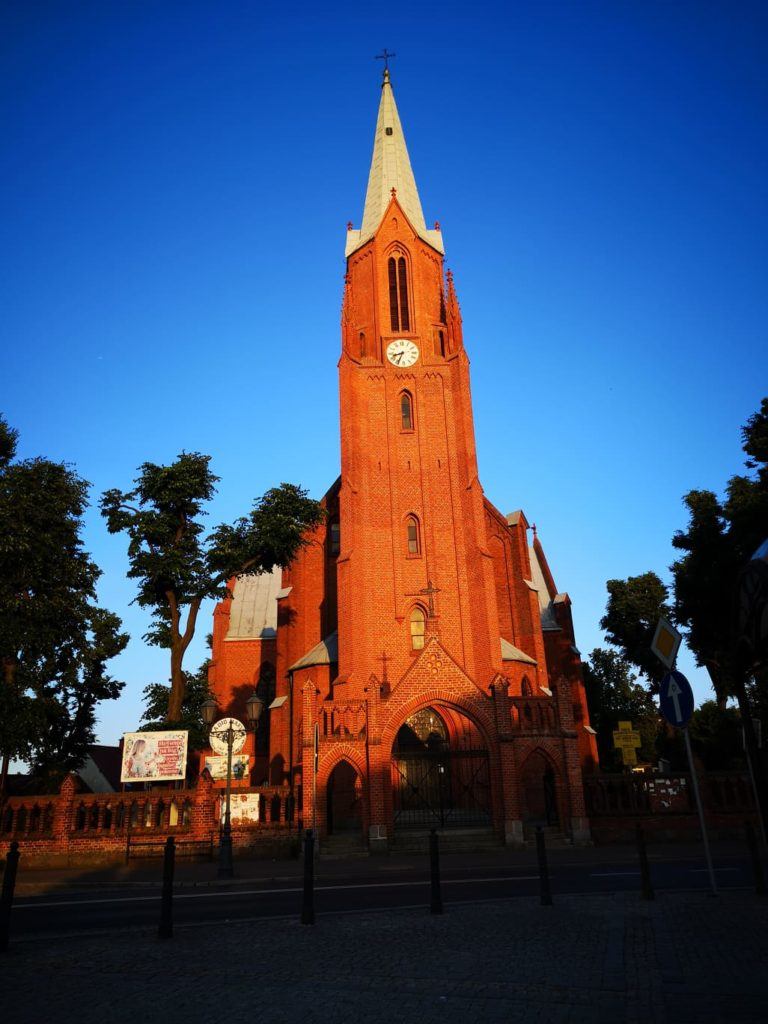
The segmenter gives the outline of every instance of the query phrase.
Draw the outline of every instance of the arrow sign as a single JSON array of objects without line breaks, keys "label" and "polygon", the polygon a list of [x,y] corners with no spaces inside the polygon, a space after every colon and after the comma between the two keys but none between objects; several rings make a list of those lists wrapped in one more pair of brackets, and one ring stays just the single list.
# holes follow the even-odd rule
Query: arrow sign
[{"label": "arrow sign", "polygon": [[685,676],[676,670],[665,674],[660,687],[660,710],[665,719],[672,725],[678,728],[683,728],[688,722],[693,712],[694,706],[694,699],[691,687]]}]

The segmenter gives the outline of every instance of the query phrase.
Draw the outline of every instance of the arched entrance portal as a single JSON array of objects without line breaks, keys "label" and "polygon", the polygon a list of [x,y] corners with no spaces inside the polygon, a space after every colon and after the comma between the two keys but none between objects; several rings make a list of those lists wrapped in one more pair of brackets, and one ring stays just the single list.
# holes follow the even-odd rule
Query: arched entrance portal
[{"label": "arched entrance portal", "polygon": [[521,783],[523,799],[523,817],[526,824],[546,826],[559,824],[555,775],[550,761],[540,752],[536,751],[527,758],[521,772]]},{"label": "arched entrance portal", "polygon": [[427,707],[411,715],[398,731],[393,747],[392,758],[394,828],[449,828],[492,825],[489,756],[479,730],[469,718],[452,708]]},{"label": "arched entrance portal", "polygon": [[327,825],[329,834],[360,832],[362,828],[362,783],[359,775],[348,761],[342,760],[334,768],[327,782]]}]

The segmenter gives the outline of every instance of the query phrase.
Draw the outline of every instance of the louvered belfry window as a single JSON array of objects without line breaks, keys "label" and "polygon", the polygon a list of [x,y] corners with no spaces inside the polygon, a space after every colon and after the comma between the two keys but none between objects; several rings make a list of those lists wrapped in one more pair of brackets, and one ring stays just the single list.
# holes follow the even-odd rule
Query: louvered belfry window
[{"label": "louvered belfry window", "polygon": [[408,298],[407,269],[406,262],[403,256],[389,258],[388,266],[389,301],[390,307],[391,327],[392,331],[410,331],[410,320]]}]

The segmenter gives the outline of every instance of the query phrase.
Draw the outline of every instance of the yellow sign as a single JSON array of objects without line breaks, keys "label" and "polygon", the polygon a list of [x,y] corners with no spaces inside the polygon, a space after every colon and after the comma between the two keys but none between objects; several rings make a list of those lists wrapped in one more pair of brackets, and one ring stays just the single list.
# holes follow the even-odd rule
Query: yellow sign
[{"label": "yellow sign", "polygon": [[637,755],[636,751],[641,745],[640,733],[634,730],[631,721],[620,721],[618,724],[618,729],[613,732],[614,747],[621,751],[624,765],[632,766],[637,764]]},{"label": "yellow sign", "polygon": [[682,637],[678,630],[662,616],[659,620],[651,646],[651,650],[669,669],[673,668]]}]

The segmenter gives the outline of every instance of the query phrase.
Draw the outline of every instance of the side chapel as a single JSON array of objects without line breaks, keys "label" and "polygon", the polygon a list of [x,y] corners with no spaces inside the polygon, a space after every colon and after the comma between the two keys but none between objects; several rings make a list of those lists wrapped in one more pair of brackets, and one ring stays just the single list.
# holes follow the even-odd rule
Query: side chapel
[{"label": "side chapel", "polygon": [[521,510],[505,516],[486,499],[478,477],[467,352],[454,282],[445,269],[440,225],[427,229],[390,80],[385,70],[362,222],[348,227],[339,370],[341,474],[323,497],[328,520],[311,535],[290,569],[232,580],[232,596],[215,610],[210,684],[221,708],[239,717],[256,684],[269,707],[257,734],[251,783],[289,786],[305,828],[315,825],[320,837],[355,832],[371,851],[385,849],[416,829],[480,829],[508,844],[521,844],[534,824],[548,825],[576,843],[589,840],[581,775],[598,765],[567,594],[558,591],[538,537]]}]

